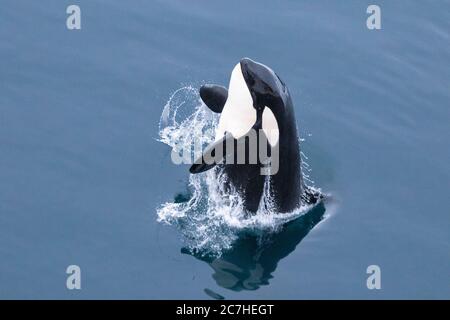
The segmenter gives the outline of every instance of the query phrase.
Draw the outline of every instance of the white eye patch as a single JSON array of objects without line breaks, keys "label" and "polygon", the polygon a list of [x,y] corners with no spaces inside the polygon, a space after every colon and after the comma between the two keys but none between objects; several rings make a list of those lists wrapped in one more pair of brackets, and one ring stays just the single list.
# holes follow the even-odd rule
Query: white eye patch
[{"label": "white eye patch", "polygon": [[216,141],[222,138],[225,132],[229,132],[233,137],[237,139],[243,136],[252,128],[255,123],[257,118],[256,111],[253,107],[253,100],[242,73],[240,62],[234,68],[231,75],[228,92],[228,97],[222,111],[216,135]]},{"label": "white eye patch", "polygon": [[267,107],[265,107],[263,112],[262,119],[262,128],[264,132],[268,139],[269,144],[273,147],[278,143],[279,137],[279,130],[276,118],[275,117],[271,110]]}]

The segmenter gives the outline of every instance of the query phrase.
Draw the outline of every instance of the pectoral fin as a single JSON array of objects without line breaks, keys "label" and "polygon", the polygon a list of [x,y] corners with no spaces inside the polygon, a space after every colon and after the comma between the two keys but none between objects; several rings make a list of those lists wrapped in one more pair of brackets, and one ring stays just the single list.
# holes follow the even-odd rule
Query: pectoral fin
[{"label": "pectoral fin", "polygon": [[[220,163],[230,155],[234,155],[234,144],[235,140],[230,133],[226,133],[223,137],[210,145],[206,148],[201,157],[196,160],[189,170],[193,174],[200,173],[208,170],[214,167],[215,165]],[[226,147],[229,146],[229,148]]]},{"label": "pectoral fin", "polygon": [[202,100],[213,112],[217,113],[221,113],[222,111],[228,96],[228,90],[224,87],[217,85],[209,84],[205,84],[200,89],[200,96]]}]

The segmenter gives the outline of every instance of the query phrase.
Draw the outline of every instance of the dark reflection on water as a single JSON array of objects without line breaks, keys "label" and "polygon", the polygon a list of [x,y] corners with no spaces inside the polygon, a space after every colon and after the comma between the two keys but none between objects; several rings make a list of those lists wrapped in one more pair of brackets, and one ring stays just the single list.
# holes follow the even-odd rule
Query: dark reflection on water
[{"label": "dark reflection on water", "polygon": [[197,254],[192,254],[187,249],[182,249],[182,253],[190,254],[198,259],[207,263],[213,268],[214,272],[212,276],[219,286],[235,291],[248,290],[256,290],[263,285],[268,285],[273,273],[276,269],[279,261],[290,254],[315,225],[322,220],[325,212],[325,207],[323,203],[320,203],[306,214],[284,225],[282,230],[276,233],[265,235],[258,235],[246,233],[242,235],[234,244],[232,249],[226,252],[219,258],[204,256]]}]

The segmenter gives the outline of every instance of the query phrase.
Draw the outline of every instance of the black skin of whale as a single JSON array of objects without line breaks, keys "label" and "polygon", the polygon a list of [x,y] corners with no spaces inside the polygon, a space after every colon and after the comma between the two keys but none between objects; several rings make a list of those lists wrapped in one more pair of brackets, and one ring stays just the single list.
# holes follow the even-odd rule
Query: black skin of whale
[{"label": "black skin of whale", "polygon": [[[253,106],[257,113],[257,120],[252,128],[257,130],[262,128],[262,114],[265,107],[269,107],[278,122],[279,136],[279,165],[278,172],[270,176],[270,189],[272,196],[272,204],[277,212],[282,213],[290,212],[303,204],[314,204],[321,196],[307,187],[304,182],[301,170],[301,159],[299,143],[299,139],[292,100],[288,89],[282,80],[269,68],[248,58],[244,58],[240,62],[244,78],[253,100]],[[265,179],[269,177],[261,174],[262,165],[258,159],[258,164],[227,164],[225,160],[217,165],[223,169],[227,177],[227,181],[239,192],[243,199],[245,209],[251,213],[257,212],[263,194]],[[200,95],[203,101],[213,112],[220,113],[227,99],[228,91],[225,87],[207,84],[200,88]],[[211,169],[215,164],[209,165],[201,161],[196,161],[190,168],[190,173],[199,173]],[[236,143],[245,143],[245,136],[237,140],[228,135]],[[212,148],[224,141],[219,141],[207,149]],[[270,153],[270,145],[267,143],[268,148]],[[248,146],[245,150],[248,154]]]}]

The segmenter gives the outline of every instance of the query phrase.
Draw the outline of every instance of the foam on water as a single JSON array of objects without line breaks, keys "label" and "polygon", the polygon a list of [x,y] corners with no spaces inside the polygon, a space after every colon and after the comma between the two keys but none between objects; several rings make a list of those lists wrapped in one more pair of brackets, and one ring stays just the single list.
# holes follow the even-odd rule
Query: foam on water
[{"label": "foam on water", "polygon": [[[201,174],[189,175],[189,190],[191,194],[188,200],[184,202],[168,202],[163,204],[157,209],[158,221],[175,226],[180,230],[188,250],[203,254],[220,255],[223,250],[229,249],[241,233],[248,232],[259,234],[270,232],[277,232],[283,224],[296,218],[308,211],[312,207],[305,205],[287,214],[277,214],[273,209],[269,188],[269,180],[265,184],[264,195],[257,213],[253,215],[246,214],[241,197],[234,190],[223,192],[226,176],[216,167]],[[159,140],[172,148],[176,152],[183,150],[193,150],[193,146],[199,142],[204,147],[214,141],[216,127],[218,123],[219,116],[211,112],[202,102],[198,94],[198,89],[186,85],[173,93],[164,107],[160,120],[159,133]]]}]

